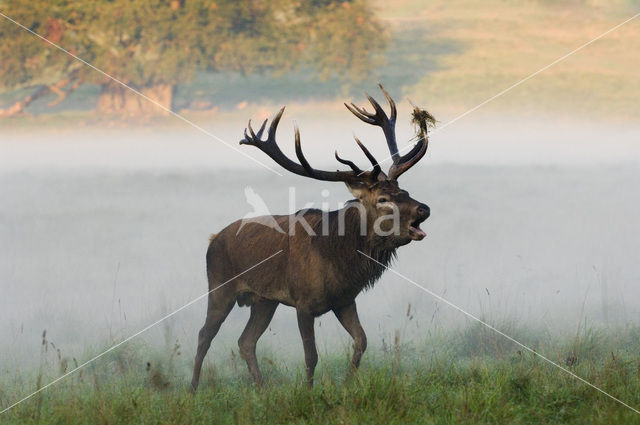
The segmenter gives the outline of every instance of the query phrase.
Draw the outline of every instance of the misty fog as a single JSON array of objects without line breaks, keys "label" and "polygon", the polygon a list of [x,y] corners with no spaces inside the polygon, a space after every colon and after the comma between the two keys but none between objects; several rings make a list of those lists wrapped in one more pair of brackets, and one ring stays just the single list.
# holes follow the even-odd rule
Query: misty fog
[{"label": "misty fog", "polygon": [[[38,358],[41,332],[46,328],[48,337],[68,355],[84,358],[137,331],[206,292],[205,255],[209,236],[252,210],[243,195],[249,185],[265,200],[272,213],[289,213],[289,187],[295,187],[297,209],[309,202],[329,202],[332,208],[351,197],[343,184],[319,182],[288,174],[255,148],[237,145],[246,121],[235,120],[206,127],[227,142],[283,175],[278,176],[217,141],[187,126],[164,129],[108,129],[97,127],[36,132],[17,129],[0,132],[0,274],[1,362],[25,368]],[[462,121],[434,132],[426,159],[400,179],[401,186],[431,207],[432,216],[423,226],[428,238],[402,247],[392,268],[471,313],[497,325],[510,319],[535,328],[574,331],[581,322],[606,327],[638,322],[640,266],[639,128],[566,121],[541,124],[539,120],[518,121],[497,117]],[[419,340],[431,331],[467,323],[467,318],[388,271],[374,287],[357,298],[361,319],[373,350],[400,330],[404,341]],[[303,147],[314,165],[334,168],[333,151],[337,146],[342,156],[367,164],[350,137],[353,131],[381,158],[386,155],[381,135],[347,120],[329,125],[321,118],[299,118]],[[293,309],[281,305],[258,347],[303,357]],[[206,299],[201,300],[170,318],[171,339],[178,339],[189,360],[195,351],[196,335],[205,318]],[[235,307],[214,342],[207,361],[234,348],[250,310]],[[350,346],[349,338],[330,313],[317,323],[319,353]],[[286,114],[279,132],[279,142],[292,155],[291,118]],[[162,345],[166,327],[163,323],[138,339]],[[399,126],[398,140],[409,140],[409,126]],[[320,194],[328,188],[329,199]]]}]

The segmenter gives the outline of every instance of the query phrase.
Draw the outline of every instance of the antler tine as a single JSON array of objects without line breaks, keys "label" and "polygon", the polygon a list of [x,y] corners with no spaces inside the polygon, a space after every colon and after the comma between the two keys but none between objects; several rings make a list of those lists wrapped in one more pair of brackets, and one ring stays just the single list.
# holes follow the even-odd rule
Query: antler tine
[{"label": "antler tine", "polygon": [[275,135],[277,127],[284,112],[285,108],[285,106],[284,105],[274,117],[272,120],[271,124],[268,131],[268,140],[273,141],[274,144],[275,142]]},{"label": "antler tine", "polygon": [[252,138],[255,139],[260,139],[260,136],[256,136],[256,135],[253,130],[251,126],[251,119],[250,119],[247,127],[249,131]]},{"label": "antler tine", "polygon": [[[414,156],[407,159],[406,162],[401,162],[395,163],[390,167],[389,174],[389,179],[396,180],[399,176],[405,172],[419,161],[425,154],[427,150],[428,143],[425,139],[421,139],[412,150],[412,153],[418,146],[419,148]],[[408,157],[409,155],[404,156]]]},{"label": "antler tine", "polygon": [[265,119],[262,124],[257,134],[257,136],[260,140],[262,137],[262,135],[266,126],[268,119]]},{"label": "antler tine", "polygon": [[374,117],[379,121],[383,118],[387,118],[386,114],[378,102],[367,93],[364,93],[376,112],[376,114],[370,114]]},{"label": "antler tine", "polygon": [[296,174],[304,176],[309,176],[308,172],[304,167],[288,158],[281,150],[277,144],[276,139],[276,133],[279,122],[286,107],[282,107],[274,117],[269,127],[268,134],[266,140],[262,140],[262,135],[266,127],[267,119],[263,122],[257,134],[253,131],[250,120],[244,132],[244,139],[240,140],[240,144],[246,144],[254,146],[258,148],[266,154],[282,167]]},{"label": "antler tine", "polygon": [[345,105],[355,116],[366,123],[378,126],[382,128],[390,152],[393,159],[394,163],[398,161],[399,156],[395,134],[395,123],[397,115],[397,109],[395,103],[391,97],[381,84],[378,84],[390,105],[390,116],[387,116],[384,110],[376,100],[367,93],[366,96],[368,100],[374,108],[375,113],[369,113],[363,108],[358,107],[353,103]]},{"label": "antler tine", "polygon": [[351,103],[351,104],[344,103],[348,110],[353,113],[356,117],[365,122],[369,124],[375,125],[376,123],[375,115],[369,113],[363,108],[358,108],[355,104]]},{"label": "antler tine", "polygon": [[[240,140],[240,144],[246,144],[256,146],[262,149],[261,145],[266,144],[275,144],[275,134],[277,127],[285,109],[284,105],[274,117],[269,128],[268,133],[268,137],[266,141],[262,141],[262,136],[266,127],[268,119],[265,119],[259,129],[257,135],[254,131],[251,125],[251,120],[248,121],[248,125],[244,132],[244,139]],[[247,130],[249,131],[250,137],[247,134]]]},{"label": "antler tine", "polygon": [[433,117],[426,111],[414,106],[413,118],[412,119],[419,129],[418,134],[418,141],[414,147],[407,153],[394,162],[389,171],[389,179],[396,179],[402,174],[418,162],[425,154],[428,148],[429,141],[428,134],[429,120],[434,121]]},{"label": "antler tine", "polygon": [[[246,144],[255,146],[260,147],[261,141],[259,138],[257,138],[253,131],[251,127],[251,121],[249,120],[247,127],[244,131],[244,138],[238,143],[242,144]],[[251,135],[250,137],[247,133],[247,131],[248,129]]]},{"label": "antler tine", "polygon": [[[376,181],[381,174],[381,168],[376,159],[370,152],[362,142],[355,136],[354,137],[356,142],[371,163],[373,167],[372,174],[372,179],[373,177]],[[386,177],[383,172],[382,176]]]},{"label": "antler tine", "polygon": [[[403,163],[407,161],[417,154],[422,148],[422,144],[423,140],[420,140],[419,142],[415,144],[411,150],[406,154],[402,156],[399,158],[398,163]],[[428,146],[428,139],[426,139],[426,142]]]},{"label": "antler tine", "polygon": [[397,111],[395,102],[393,100],[389,94],[380,83],[378,85],[381,90],[384,94],[390,106],[391,111],[390,118],[391,120],[395,122],[397,117]]},{"label": "antler tine", "polygon": [[304,156],[301,148],[300,135],[298,126],[294,124],[295,140],[295,152],[298,159],[300,163],[310,177],[314,177],[314,171]]},{"label": "antler tine", "polygon": [[336,160],[345,165],[349,166],[354,172],[359,173],[361,172],[361,169],[355,165],[352,161],[343,159],[339,156],[337,150],[335,152],[335,156]]}]

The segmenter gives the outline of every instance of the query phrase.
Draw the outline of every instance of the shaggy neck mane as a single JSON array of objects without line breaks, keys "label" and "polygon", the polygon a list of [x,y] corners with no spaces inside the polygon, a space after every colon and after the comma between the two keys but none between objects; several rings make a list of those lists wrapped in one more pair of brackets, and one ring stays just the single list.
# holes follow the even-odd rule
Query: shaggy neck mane
[{"label": "shaggy neck mane", "polygon": [[[365,235],[361,235],[361,219],[359,211],[355,208],[349,208],[349,204],[341,210],[337,210],[326,213],[324,219],[328,221],[328,235],[323,235],[321,222],[316,223],[314,230],[316,234],[312,239],[312,244],[324,253],[326,258],[330,260],[336,269],[343,272],[345,281],[360,289],[370,289],[387,268],[383,267],[389,265],[396,255],[396,248],[385,247],[384,238],[376,235],[369,226]],[[342,236],[340,232],[340,220],[344,220],[344,228]],[[379,264],[357,251],[360,251],[381,263]]]}]

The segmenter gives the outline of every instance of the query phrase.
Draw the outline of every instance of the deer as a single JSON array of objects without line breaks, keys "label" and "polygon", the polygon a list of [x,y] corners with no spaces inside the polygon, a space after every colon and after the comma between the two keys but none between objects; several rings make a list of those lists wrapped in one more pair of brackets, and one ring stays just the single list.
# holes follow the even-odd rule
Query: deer
[{"label": "deer", "polygon": [[268,120],[264,121],[256,134],[249,121],[240,144],[258,148],[283,168],[297,175],[327,182],[343,182],[355,198],[345,203],[343,208],[332,211],[306,209],[291,215],[276,215],[267,217],[279,225],[280,229],[258,223],[242,223],[239,219],[211,237],[206,256],[206,262],[209,291],[205,323],[199,332],[191,388],[194,393],[197,389],[203,361],[213,339],[235,304],[250,307],[250,317],[238,341],[240,356],[246,361],[250,375],[257,386],[262,387],[264,382],[256,356],[256,343],[268,327],[279,304],[295,307],[303,347],[307,385],[313,386],[313,378],[318,359],[315,341],[314,320],[331,310],[353,340],[353,352],[349,370],[356,371],[367,346],[367,338],[359,320],[355,299],[360,292],[373,286],[396,256],[396,249],[413,241],[421,241],[427,234],[419,227],[430,215],[430,208],[425,204],[411,198],[408,192],[399,187],[398,178],[417,163],[425,155],[428,146],[427,125],[435,122],[429,113],[414,106],[413,118],[420,130],[416,135],[417,143],[404,155],[400,155],[395,137],[396,105],[384,87],[379,85],[390,106],[389,117],[376,100],[366,94],[375,112],[345,102],[347,109],[362,121],[382,129],[393,162],[387,173],[383,172],[379,163],[363,143],[354,135],[355,141],[372,166],[363,171],[354,162],[341,158],[336,151],[335,158],[351,170],[325,171],[312,168],[302,152],[298,126],[294,125],[296,162],[284,154],[276,142],[276,131],[285,109],[281,108],[272,120],[265,141],[263,135]]}]

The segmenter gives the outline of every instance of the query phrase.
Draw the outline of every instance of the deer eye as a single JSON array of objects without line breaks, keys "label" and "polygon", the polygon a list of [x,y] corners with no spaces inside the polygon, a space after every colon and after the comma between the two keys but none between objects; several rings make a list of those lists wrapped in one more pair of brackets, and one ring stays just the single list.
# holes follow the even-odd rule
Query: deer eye
[{"label": "deer eye", "polygon": [[380,197],[377,202],[380,203],[385,203],[389,202],[388,198],[386,197]]}]

